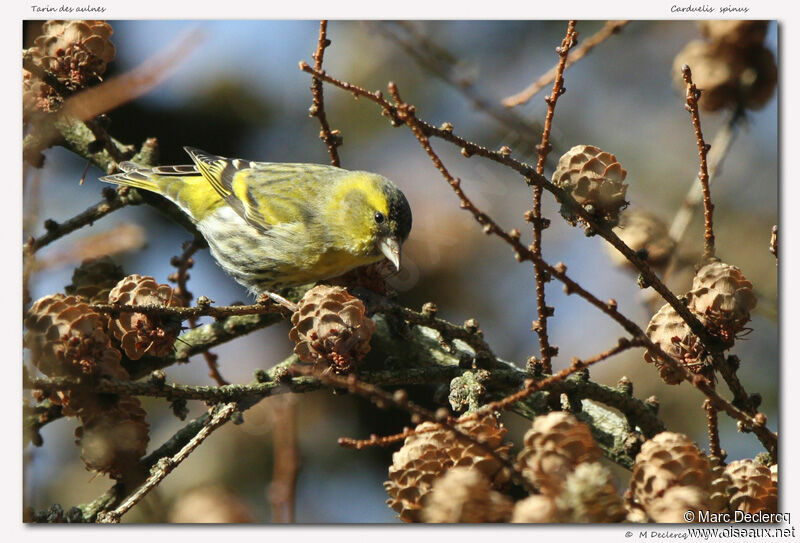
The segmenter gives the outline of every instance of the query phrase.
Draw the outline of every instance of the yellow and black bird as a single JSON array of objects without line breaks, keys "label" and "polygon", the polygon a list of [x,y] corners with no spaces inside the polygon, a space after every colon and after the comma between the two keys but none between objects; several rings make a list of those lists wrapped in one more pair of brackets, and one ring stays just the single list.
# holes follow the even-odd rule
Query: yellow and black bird
[{"label": "yellow and black bird", "polygon": [[197,149],[185,147],[194,164],[145,168],[127,161],[119,165],[122,173],[101,177],[102,181],[129,186],[163,195],[181,208],[193,221],[208,243],[212,255],[225,271],[254,294],[335,277],[357,267],[387,258],[400,270],[401,247],[411,231],[412,215],[407,199],[393,182],[377,174],[315,164],[255,162],[212,155]]}]

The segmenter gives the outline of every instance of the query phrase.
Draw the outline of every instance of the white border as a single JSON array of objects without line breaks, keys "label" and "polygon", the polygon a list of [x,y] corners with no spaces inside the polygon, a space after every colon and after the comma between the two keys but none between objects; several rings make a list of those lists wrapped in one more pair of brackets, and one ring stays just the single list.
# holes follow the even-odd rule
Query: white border
[{"label": "white border", "polygon": [[[8,82],[18,73],[22,19],[55,18],[31,12],[31,5],[100,5],[107,8],[106,13],[85,18],[124,19],[360,19],[565,19],[572,16],[582,19],[678,19],[723,18],[718,14],[699,16],[669,11],[672,5],[749,7],[749,12],[741,18],[779,19],[780,27],[781,203],[782,378],[781,479],[782,510],[793,513],[800,519],[795,481],[797,470],[789,460],[797,450],[797,433],[790,425],[799,403],[793,384],[800,384],[800,371],[793,342],[798,323],[794,303],[800,299],[792,271],[797,269],[798,254],[793,250],[798,214],[792,208],[800,203],[800,186],[793,163],[798,160],[797,107],[800,91],[797,81],[796,33],[800,27],[794,12],[786,11],[786,3],[773,1],[681,1],[663,2],[575,0],[568,2],[486,2],[411,0],[379,3],[334,1],[276,2],[229,0],[220,3],[179,0],[90,0],[86,1],[62,0],[47,1],[25,0],[3,8],[9,12],[2,20],[2,66]],[[204,541],[228,536],[227,531],[267,538],[314,537],[330,541],[351,541],[353,537],[378,538],[383,541],[406,541],[410,538],[456,538],[461,541],[484,540],[498,530],[504,531],[501,537],[522,539],[588,535],[595,541],[623,541],[627,530],[639,531],[630,526],[598,527],[521,527],[517,526],[435,527],[338,526],[281,528],[276,526],[220,527],[152,527],[132,526],[110,532],[99,527],[28,527],[21,524],[21,466],[20,441],[11,438],[2,450],[8,487],[2,494],[2,511],[6,537],[34,540],[58,538],[73,541],[112,537],[118,541],[133,541],[153,534]],[[7,122],[3,124],[2,136],[6,170],[3,187],[9,204],[2,214],[4,224],[3,249],[7,264],[0,268],[8,307],[3,313],[2,340],[7,352],[6,368],[15,363],[21,353],[20,289],[21,265],[19,242],[21,238],[21,142],[19,128],[21,87],[10,83],[2,87]],[[6,435],[21,437],[20,403],[19,398],[20,364],[6,371],[7,391],[2,395],[7,418]]]}]

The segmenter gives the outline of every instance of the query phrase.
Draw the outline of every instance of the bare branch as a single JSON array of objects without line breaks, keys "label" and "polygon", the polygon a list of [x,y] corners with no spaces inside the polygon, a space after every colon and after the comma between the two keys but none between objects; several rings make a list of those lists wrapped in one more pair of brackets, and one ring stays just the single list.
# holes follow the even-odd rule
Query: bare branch
[{"label": "bare branch", "polygon": [[183,461],[215,430],[223,425],[233,414],[237,407],[236,403],[230,403],[214,409],[215,412],[206,425],[174,456],[160,459],[152,469],[151,474],[142,486],[114,510],[98,515],[97,521],[101,523],[119,523],[122,516],[126,513],[156,486],[174,469]]},{"label": "bare branch", "polygon": [[[532,328],[538,334],[542,369],[548,373],[552,373],[552,367],[551,358],[556,355],[558,351],[556,347],[550,345],[548,335],[547,320],[554,312],[554,308],[546,306],[545,297],[545,284],[549,279],[543,271],[539,258],[542,254],[542,231],[550,224],[543,220],[541,207],[543,190],[541,186],[533,185],[533,205],[526,217],[532,224],[533,236],[532,251],[538,258],[534,262],[534,267],[536,287],[536,302],[538,319],[533,323]],[[576,21],[572,20],[568,24],[566,34],[557,51],[560,58],[551,94],[545,98],[547,110],[540,143],[537,147],[538,157],[536,168],[537,174],[543,174],[546,160],[551,148],[550,138],[555,107],[560,96],[565,92],[563,75],[570,49],[575,45],[577,37],[575,29]]]},{"label": "bare branch", "polygon": [[[339,130],[331,130],[325,111],[322,81],[315,77],[312,82],[312,105],[309,111],[309,115],[317,117],[321,125],[320,138],[326,145],[330,156],[331,164],[338,167],[340,166],[340,160],[337,149],[343,143],[341,135]],[[316,70],[321,72],[324,54],[324,51],[331,43],[327,36],[327,20],[321,20],[320,25],[317,49],[313,55]]]},{"label": "bare branch", "polygon": [[697,142],[700,161],[700,170],[698,177],[702,187],[705,225],[704,242],[704,260],[714,257],[715,250],[714,245],[713,220],[713,212],[714,206],[711,201],[709,182],[710,178],[708,168],[707,156],[711,146],[705,143],[700,120],[698,102],[701,97],[701,93],[694,84],[691,77],[691,68],[685,64],[682,69],[683,77],[686,84],[686,108],[690,112]]}]

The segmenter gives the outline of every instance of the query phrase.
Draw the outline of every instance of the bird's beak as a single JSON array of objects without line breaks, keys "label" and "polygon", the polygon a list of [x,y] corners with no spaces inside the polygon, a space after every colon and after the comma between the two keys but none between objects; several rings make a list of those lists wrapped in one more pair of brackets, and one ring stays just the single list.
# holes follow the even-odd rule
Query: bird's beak
[{"label": "bird's beak", "polygon": [[379,243],[379,247],[384,256],[395,265],[398,272],[400,270],[401,250],[399,241],[393,237],[385,237]]}]

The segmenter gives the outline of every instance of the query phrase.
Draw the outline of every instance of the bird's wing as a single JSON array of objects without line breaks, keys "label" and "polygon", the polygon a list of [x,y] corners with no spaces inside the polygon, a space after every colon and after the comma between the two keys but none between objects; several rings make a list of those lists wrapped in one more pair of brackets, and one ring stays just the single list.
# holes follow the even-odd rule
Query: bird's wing
[{"label": "bird's wing", "polygon": [[257,204],[252,198],[252,194],[247,185],[247,176],[239,175],[253,168],[255,163],[239,159],[229,159],[221,156],[213,155],[199,149],[188,147],[183,147],[194,162],[197,169],[229,206],[251,226],[262,232],[266,233],[272,225],[262,215],[257,208]]},{"label": "bird's wing", "polygon": [[186,147],[187,151],[204,177],[225,200],[248,224],[265,233],[276,225],[290,223],[307,223],[313,215],[313,203],[319,199],[320,182],[325,183],[332,175],[339,175],[340,169],[322,165],[255,162],[238,159],[231,159],[206,153],[197,149]]}]

